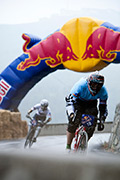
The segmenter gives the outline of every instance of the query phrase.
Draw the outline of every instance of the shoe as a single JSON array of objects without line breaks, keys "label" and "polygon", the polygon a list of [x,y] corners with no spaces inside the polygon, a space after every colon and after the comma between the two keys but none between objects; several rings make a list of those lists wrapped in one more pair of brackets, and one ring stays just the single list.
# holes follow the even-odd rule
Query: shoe
[{"label": "shoe", "polygon": [[33,142],[36,142],[36,138],[35,139],[34,137]]},{"label": "shoe", "polygon": [[70,153],[71,149],[71,145],[68,145],[67,143],[66,148],[66,152]]},{"label": "shoe", "polygon": [[71,149],[66,148],[66,153],[70,153],[71,151]]}]

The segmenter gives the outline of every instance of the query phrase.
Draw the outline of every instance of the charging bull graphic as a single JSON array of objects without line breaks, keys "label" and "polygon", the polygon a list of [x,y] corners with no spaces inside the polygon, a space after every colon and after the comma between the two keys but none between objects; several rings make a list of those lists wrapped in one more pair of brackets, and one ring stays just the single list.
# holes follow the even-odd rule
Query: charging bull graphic
[{"label": "charging bull graphic", "polygon": [[[64,62],[68,61],[73,60],[77,61],[78,58],[74,53],[72,49],[71,45],[69,41],[62,33],[58,32],[57,32],[53,34],[46,39],[32,47],[31,48],[30,50],[26,50],[26,48],[24,48],[25,50],[25,52],[28,56],[29,57],[24,60],[26,61],[22,61],[17,67],[17,69],[22,71],[25,70],[31,66],[36,66],[42,61],[40,60],[45,60],[46,64],[49,66],[53,68],[63,63]],[[43,52],[43,48],[44,46],[44,50]],[[53,43],[53,47],[52,45]]]},{"label": "charging bull graphic", "polygon": [[111,62],[117,59],[117,55],[120,51],[120,32],[113,31],[112,29],[109,29],[105,27],[100,27],[91,34],[87,41],[86,51],[85,52],[82,57],[83,60],[86,60],[88,58],[94,58],[109,62]]},{"label": "charging bull graphic", "polygon": [[24,53],[13,61],[0,75],[0,109],[7,109],[13,111],[17,109],[21,101],[31,88],[43,78],[49,74],[59,69],[68,69],[79,72],[87,72],[102,69],[107,66],[111,63],[120,63],[120,28],[106,22],[92,18],[86,17],[80,18],[75,18],[71,20],[66,23],[57,31],[43,39],[35,36],[24,33],[22,36],[25,41],[23,48]]}]

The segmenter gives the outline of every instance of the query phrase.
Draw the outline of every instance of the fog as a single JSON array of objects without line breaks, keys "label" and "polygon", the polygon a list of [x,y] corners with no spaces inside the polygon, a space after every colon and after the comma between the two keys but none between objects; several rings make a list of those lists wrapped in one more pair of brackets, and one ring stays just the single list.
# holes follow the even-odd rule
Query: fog
[{"label": "fog", "polygon": [[[23,53],[22,46],[24,42],[21,37],[22,33],[34,34],[42,38],[44,38],[58,29],[65,23],[72,18],[76,17],[87,16],[94,17],[111,23],[117,26],[119,26],[120,13],[117,11],[109,9],[89,9],[85,8],[80,11],[70,10],[61,10],[60,14],[52,14],[49,18],[45,17],[46,18],[40,18],[38,22],[21,24],[0,24],[0,58],[1,56],[0,63],[1,61],[0,70],[1,73],[5,68],[8,65],[19,56]],[[66,69],[67,70],[59,70],[49,75],[44,78],[37,84],[33,87],[21,102],[19,108],[23,120],[26,120],[25,115],[30,108],[35,104],[40,102],[40,100],[44,98],[48,99],[52,113],[52,119],[51,123],[66,123],[67,121],[65,110],[65,103],[64,98],[70,91],[75,82],[84,76],[85,77],[89,75],[89,73],[79,73],[71,71]],[[109,96],[108,103],[108,109],[109,113],[107,121],[113,121],[115,108],[120,101],[119,95],[120,89],[119,81],[120,73],[120,64],[111,64],[99,72],[105,75],[105,84],[107,88]]]}]

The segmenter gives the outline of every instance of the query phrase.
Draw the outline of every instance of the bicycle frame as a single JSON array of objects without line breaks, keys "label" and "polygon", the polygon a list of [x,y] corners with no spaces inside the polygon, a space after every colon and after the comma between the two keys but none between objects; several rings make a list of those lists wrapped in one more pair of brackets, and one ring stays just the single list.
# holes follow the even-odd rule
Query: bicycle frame
[{"label": "bicycle frame", "polygon": [[[98,124],[98,120],[100,124],[101,122],[101,120],[100,119],[90,115],[83,114],[82,116],[83,120],[83,121],[76,130],[75,134],[74,143],[74,150],[78,152],[78,151],[81,152],[81,151],[83,152],[87,149],[88,143],[88,135],[86,131],[86,127],[88,128],[93,126],[95,118],[97,120],[96,124]],[[92,119],[93,117],[94,119],[94,120]],[[82,122],[82,119],[81,120]]]},{"label": "bicycle frame", "polygon": [[84,152],[88,145],[88,136],[86,130],[86,128],[82,125],[78,127],[75,133],[75,137],[74,141],[75,141],[74,145],[74,149],[75,151],[82,150],[83,151],[84,149]]},{"label": "bicycle frame", "polygon": [[25,141],[24,148],[28,147],[26,146],[29,145],[29,149],[31,147],[33,143],[33,139],[37,126],[32,124],[32,119],[29,115],[25,116],[30,119],[31,126],[28,133]]},{"label": "bicycle frame", "polygon": [[33,138],[35,133],[36,127],[35,126],[30,128],[25,141],[24,148],[28,147],[26,146],[29,145],[29,149],[32,145],[33,143]]},{"label": "bicycle frame", "polygon": [[39,121],[35,122],[37,121],[33,122],[33,120],[30,115],[25,116],[30,119],[30,121],[31,125],[28,133],[26,139],[24,146],[24,148],[26,148],[28,144],[30,149],[31,145],[32,147],[33,142],[33,138],[35,134],[37,127],[41,127],[42,128],[44,126],[41,121],[37,120]]},{"label": "bicycle frame", "polygon": [[77,129],[76,129],[74,141],[74,150],[77,151],[85,151],[87,149],[88,143],[88,135],[86,131],[86,128],[92,127],[94,124],[95,117],[87,114],[82,114],[81,123]]}]

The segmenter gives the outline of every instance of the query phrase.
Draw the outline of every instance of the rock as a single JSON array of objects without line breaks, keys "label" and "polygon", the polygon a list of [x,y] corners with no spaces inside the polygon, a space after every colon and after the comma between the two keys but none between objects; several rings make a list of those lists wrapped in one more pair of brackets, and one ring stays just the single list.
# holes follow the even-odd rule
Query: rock
[{"label": "rock", "polygon": [[115,113],[112,129],[111,130],[111,134],[109,139],[109,143],[107,144],[109,144],[109,148],[113,150],[114,151],[120,152],[120,103],[116,106]]},{"label": "rock", "polygon": [[0,140],[8,140],[13,139],[24,138],[27,134],[28,130],[28,126],[26,121],[22,121],[21,119],[21,115],[20,112],[11,112],[7,110],[0,110]]}]

